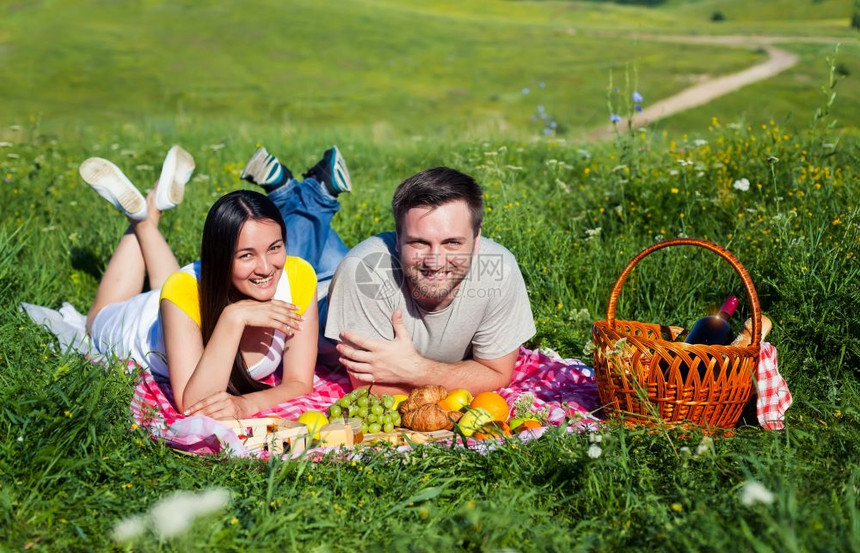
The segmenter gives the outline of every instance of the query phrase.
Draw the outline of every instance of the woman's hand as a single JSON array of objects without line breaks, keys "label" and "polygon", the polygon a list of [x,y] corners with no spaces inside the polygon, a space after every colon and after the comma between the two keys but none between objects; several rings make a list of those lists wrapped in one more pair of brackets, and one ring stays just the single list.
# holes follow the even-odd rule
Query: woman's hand
[{"label": "woman's hand", "polygon": [[229,305],[222,314],[222,318],[227,315],[240,324],[243,328],[249,326],[275,329],[291,336],[302,328],[303,317],[296,312],[298,308],[293,304],[274,299],[270,301],[264,302],[252,300],[242,300]]},{"label": "woman's hand", "polygon": [[204,415],[218,420],[237,419],[248,418],[257,411],[251,403],[243,396],[236,396],[225,392],[219,392],[200,401],[188,408],[183,414],[187,416]]}]

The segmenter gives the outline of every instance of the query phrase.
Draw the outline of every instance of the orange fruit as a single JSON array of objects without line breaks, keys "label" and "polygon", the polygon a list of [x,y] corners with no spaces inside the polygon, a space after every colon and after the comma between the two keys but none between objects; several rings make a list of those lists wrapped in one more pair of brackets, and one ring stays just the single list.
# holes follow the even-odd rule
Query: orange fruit
[{"label": "orange fruit", "polygon": [[445,411],[459,411],[468,406],[474,397],[472,395],[468,390],[460,388],[452,391],[443,399],[436,403]]},{"label": "orange fruit", "polygon": [[479,432],[474,433],[474,439],[481,440],[499,438],[505,436],[512,436],[512,431],[506,422],[493,421],[484,425]]},{"label": "orange fruit", "polygon": [[494,420],[502,422],[507,421],[510,409],[505,399],[497,393],[493,392],[483,392],[476,395],[469,405],[470,408],[480,408],[484,409],[490,413]]},{"label": "orange fruit", "polygon": [[541,427],[541,423],[539,421],[532,419],[525,420],[519,425],[515,429],[519,432],[523,432],[522,431],[535,429]]}]

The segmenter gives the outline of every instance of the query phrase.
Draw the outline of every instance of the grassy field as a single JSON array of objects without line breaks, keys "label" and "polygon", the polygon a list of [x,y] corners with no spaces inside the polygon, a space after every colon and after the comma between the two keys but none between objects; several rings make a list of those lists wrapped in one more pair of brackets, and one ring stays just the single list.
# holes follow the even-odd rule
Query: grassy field
[{"label": "grassy field", "polygon": [[[338,4],[341,17],[329,18],[315,3],[268,3],[260,13],[207,3],[104,3],[20,2],[0,7],[0,214],[0,550],[545,551],[860,551],[860,338],[858,334],[860,255],[860,141],[856,133],[856,43],[844,43],[839,56],[848,69],[829,116],[812,127],[814,111],[823,106],[829,45],[798,42],[782,45],[802,55],[802,63],[785,74],[648,129],[594,145],[575,138],[576,131],[604,124],[609,67],[623,89],[625,64],[637,59],[640,88],[655,99],[684,87],[684,74],[731,71],[761,60],[761,53],[601,38],[600,32],[713,32],[701,22],[718,8],[727,15],[717,31],[843,36],[851,2],[671,1],[654,10],[575,2],[354,2]],[[782,433],[743,424],[732,437],[705,440],[701,432],[603,427],[596,458],[590,436],[555,432],[531,443],[504,443],[490,453],[426,447],[406,456],[374,451],[355,461],[273,462],[191,458],[169,451],[129,424],[132,381],[115,365],[107,370],[55,349],[53,338],[16,310],[21,301],[57,307],[65,300],[85,311],[124,223],[77,176],[79,162],[93,154],[112,159],[142,188],[155,179],[167,147],[179,142],[194,155],[198,167],[182,207],[164,216],[161,227],[182,263],[196,258],[204,214],[217,196],[241,186],[238,171],[259,142],[300,172],[335,140],[345,153],[356,186],[334,224],[349,245],[391,226],[390,193],[402,178],[431,165],[447,164],[474,174],[486,189],[485,234],[508,246],[521,262],[539,332],[530,344],[580,358],[594,321],[604,318],[610,289],[629,258],[658,239],[684,235],[713,240],[734,252],[752,274],[764,312],[776,322],[771,338],[795,399]],[[704,252],[673,247],[637,266],[623,292],[619,317],[687,326],[741,285],[728,265]],[[125,545],[112,541],[115,524],[179,490],[229,489],[231,503],[174,539],[149,535]],[[529,119],[540,101],[567,131],[545,138]],[[754,481],[770,492],[749,495]]]},{"label": "grassy field", "polygon": [[[843,67],[857,73],[858,35],[848,27],[851,1],[769,2],[760,11],[743,10],[740,2],[702,2],[649,9],[585,2],[340,2],[334,15],[329,6],[302,0],[289,2],[259,2],[252,11],[243,6],[209,2],[78,3],[54,2],[47,9],[38,2],[20,2],[0,7],[0,79],[4,83],[2,119],[9,124],[24,124],[36,117],[47,130],[149,121],[157,134],[175,121],[191,128],[218,123],[232,136],[246,136],[268,126],[290,134],[307,128],[371,135],[377,144],[418,136],[527,137],[540,133],[543,127],[531,121],[540,104],[557,124],[557,134],[570,139],[607,122],[606,94],[611,72],[617,84],[628,70],[638,71],[637,87],[648,103],[666,97],[703,78],[730,73],[765,59],[757,48],[674,44],[635,38],[635,34],[749,34],[813,35],[833,42],[795,46],[808,52],[799,66],[762,85],[734,93],[720,114],[733,120],[744,116],[753,123],[780,120],[807,107],[821,71],[821,54],[844,42]],[[836,107],[841,124],[855,126],[860,85],[848,78],[843,97],[855,99]],[[687,117],[665,125],[674,132],[706,129],[709,119]],[[727,13],[727,20],[717,25],[707,19],[713,8]]]}]

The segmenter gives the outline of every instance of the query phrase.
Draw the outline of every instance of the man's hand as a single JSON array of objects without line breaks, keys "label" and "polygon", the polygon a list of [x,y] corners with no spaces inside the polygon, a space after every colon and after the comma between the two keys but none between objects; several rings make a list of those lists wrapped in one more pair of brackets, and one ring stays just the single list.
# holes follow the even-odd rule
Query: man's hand
[{"label": "man's hand", "polygon": [[374,383],[420,385],[423,378],[423,367],[425,359],[418,354],[404,325],[401,310],[396,310],[392,315],[391,321],[394,329],[394,340],[379,340],[365,339],[349,332],[342,331],[337,349],[341,356],[339,360],[353,378],[361,382]]}]

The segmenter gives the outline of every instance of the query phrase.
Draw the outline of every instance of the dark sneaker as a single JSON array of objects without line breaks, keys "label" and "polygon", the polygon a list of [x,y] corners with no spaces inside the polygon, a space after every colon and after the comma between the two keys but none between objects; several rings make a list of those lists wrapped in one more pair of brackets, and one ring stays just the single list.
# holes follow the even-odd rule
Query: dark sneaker
[{"label": "dark sneaker", "polygon": [[145,198],[116,165],[107,160],[100,158],[89,158],[82,163],[79,170],[82,179],[104,198],[131,219],[140,221],[147,218],[147,204]]},{"label": "dark sneaker", "polygon": [[266,149],[261,147],[254,154],[247,163],[241,173],[240,178],[247,181],[261,186],[268,191],[274,190],[292,178],[292,173],[278,161],[276,157],[268,153]]},{"label": "dark sneaker", "polygon": [[344,159],[336,146],[334,146],[325,152],[322,159],[313,167],[302,175],[306,178],[311,177],[324,184],[333,195],[337,195],[344,192],[352,192],[352,186],[350,176]]}]

